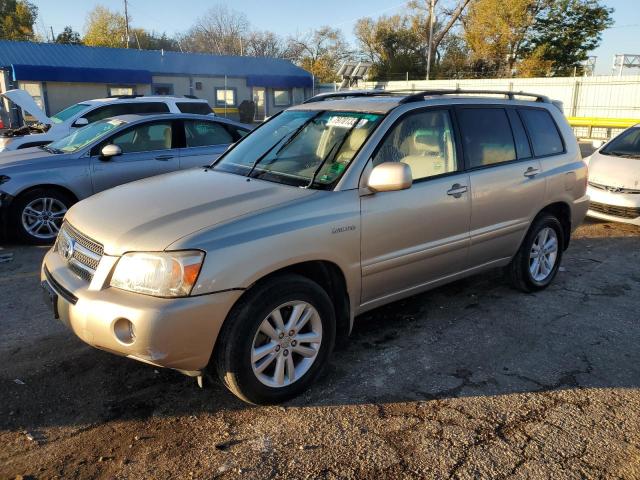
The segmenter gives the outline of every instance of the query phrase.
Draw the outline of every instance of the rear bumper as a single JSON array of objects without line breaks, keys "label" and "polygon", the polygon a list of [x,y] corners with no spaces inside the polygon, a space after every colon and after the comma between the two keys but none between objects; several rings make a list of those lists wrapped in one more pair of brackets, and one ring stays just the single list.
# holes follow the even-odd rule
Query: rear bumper
[{"label": "rear bumper", "polygon": [[[124,291],[114,288],[94,289],[68,269],[61,256],[50,250],[45,257],[41,271],[41,281],[46,282],[57,295],[56,305],[60,320],[82,340],[91,346],[157,366],[172,368],[190,375],[197,375],[208,363],[220,329],[227,314],[242,292],[237,290],[193,297],[170,299],[158,298]],[[123,340],[122,329],[123,319],[131,323],[134,335]]]}]

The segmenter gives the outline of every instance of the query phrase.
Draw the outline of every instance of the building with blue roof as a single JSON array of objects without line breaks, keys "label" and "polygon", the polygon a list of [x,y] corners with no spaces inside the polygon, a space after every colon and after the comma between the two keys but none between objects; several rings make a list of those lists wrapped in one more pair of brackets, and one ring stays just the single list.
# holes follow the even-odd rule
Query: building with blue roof
[{"label": "building with blue roof", "polygon": [[218,114],[235,115],[242,100],[256,101],[257,120],[273,114],[312,95],[313,81],[311,74],[287,60],[262,57],[228,56],[167,51],[143,50],[26,42],[0,41],[0,67],[4,71],[0,78],[0,91],[21,87],[29,92],[48,115],[54,114],[70,105],[85,100],[109,96],[138,94],[153,95],[190,95],[206,99]]}]

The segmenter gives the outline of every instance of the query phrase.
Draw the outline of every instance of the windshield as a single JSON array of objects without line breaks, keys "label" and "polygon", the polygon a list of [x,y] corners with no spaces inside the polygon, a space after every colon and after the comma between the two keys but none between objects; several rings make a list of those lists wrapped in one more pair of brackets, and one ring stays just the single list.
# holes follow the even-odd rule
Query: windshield
[{"label": "windshield", "polygon": [[623,132],[612,140],[600,151],[602,154],[609,155],[633,158],[640,158],[640,127],[633,127]]},{"label": "windshield", "polygon": [[79,113],[89,108],[91,105],[85,104],[78,103],[80,104],[75,104],[59,112],[51,117],[52,123],[61,123],[65,121]]},{"label": "windshield", "polygon": [[124,124],[123,120],[113,119],[109,119],[95,122],[79,129],[67,136],[55,142],[49,144],[45,149],[57,153],[72,153],[97,140],[106,135],[111,131]]},{"label": "windshield", "polygon": [[339,179],[370,134],[378,124],[383,115],[355,112],[317,111],[304,111],[290,110],[282,113],[253,132],[226,154],[214,165],[213,169],[292,185],[322,188],[329,188]]}]

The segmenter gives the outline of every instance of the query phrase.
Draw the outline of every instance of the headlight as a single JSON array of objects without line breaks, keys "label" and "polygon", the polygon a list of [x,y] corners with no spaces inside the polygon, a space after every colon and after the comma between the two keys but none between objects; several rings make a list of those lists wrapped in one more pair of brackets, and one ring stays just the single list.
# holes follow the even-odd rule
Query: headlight
[{"label": "headlight", "polygon": [[0,185],[7,182],[12,178],[6,175],[0,175]]},{"label": "headlight", "polygon": [[125,290],[160,297],[183,297],[189,295],[198,277],[204,257],[204,253],[200,251],[177,251],[173,252],[138,252],[125,254],[118,261],[110,283],[111,286]]}]

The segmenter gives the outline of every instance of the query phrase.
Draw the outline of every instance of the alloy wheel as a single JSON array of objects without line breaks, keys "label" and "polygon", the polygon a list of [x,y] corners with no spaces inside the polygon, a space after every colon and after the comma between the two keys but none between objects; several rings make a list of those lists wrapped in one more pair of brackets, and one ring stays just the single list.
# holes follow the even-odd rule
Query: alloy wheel
[{"label": "alloy wheel", "polygon": [[545,227],[539,231],[535,238],[531,248],[529,260],[529,267],[532,278],[537,282],[543,282],[552,274],[558,255],[558,238],[555,230],[550,227]]},{"label": "alloy wheel", "polygon": [[21,219],[24,230],[30,235],[38,239],[45,240],[54,240],[60,229],[64,215],[67,211],[67,207],[58,199],[50,197],[41,197],[33,200],[26,205],[22,212]]}]

